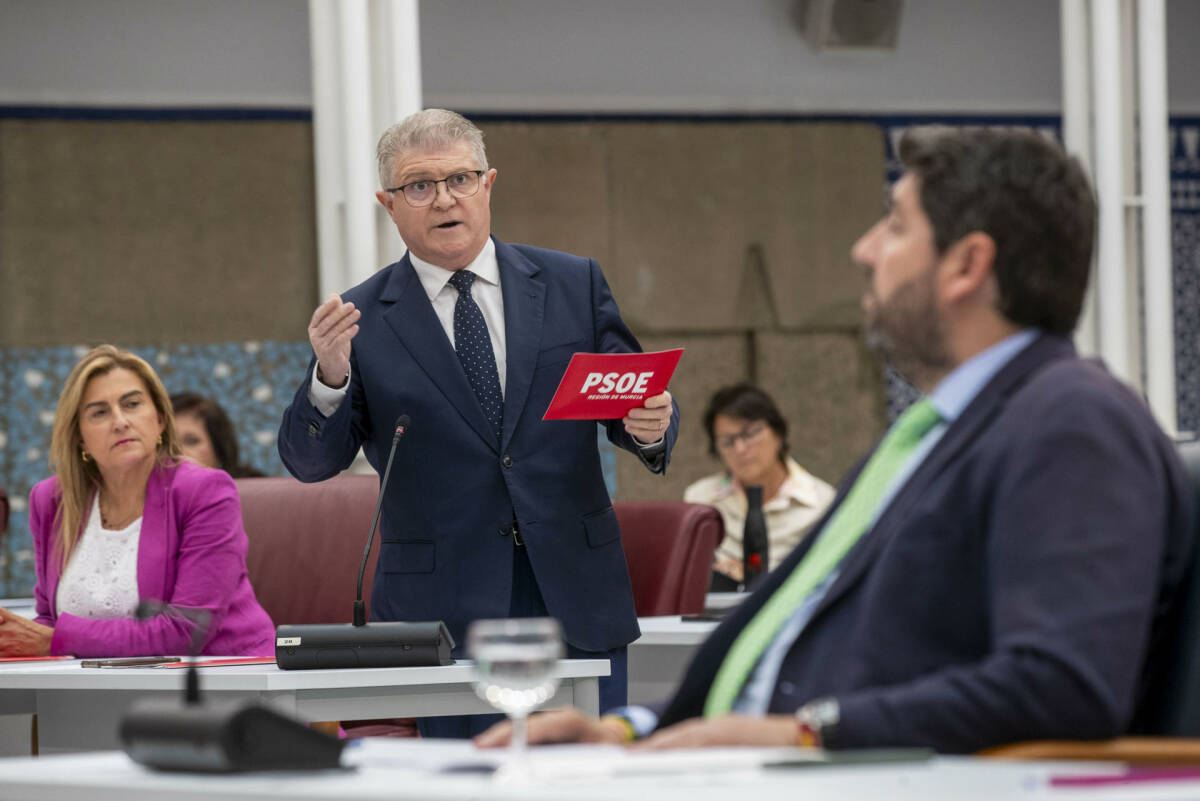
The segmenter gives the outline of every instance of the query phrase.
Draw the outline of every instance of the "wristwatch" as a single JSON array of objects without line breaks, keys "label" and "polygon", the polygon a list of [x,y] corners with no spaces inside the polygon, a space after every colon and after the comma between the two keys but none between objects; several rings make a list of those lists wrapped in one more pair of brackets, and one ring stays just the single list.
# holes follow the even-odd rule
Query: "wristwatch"
[{"label": "wristwatch", "polygon": [[825,747],[832,741],[834,732],[840,720],[840,707],[835,697],[823,697],[809,702],[798,708],[795,713],[797,725],[797,744],[806,747]]}]

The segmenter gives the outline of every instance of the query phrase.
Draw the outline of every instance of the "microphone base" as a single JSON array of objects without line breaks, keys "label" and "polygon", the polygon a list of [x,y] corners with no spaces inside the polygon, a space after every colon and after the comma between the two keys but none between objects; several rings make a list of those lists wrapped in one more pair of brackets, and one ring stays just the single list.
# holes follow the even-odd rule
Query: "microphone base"
[{"label": "microphone base", "polygon": [[348,624],[298,624],[278,626],[276,632],[276,662],[279,668],[287,670],[333,668],[442,666],[455,663],[451,653],[455,643],[442,621],[424,622],[379,622],[356,626]]},{"label": "microphone base", "polygon": [[327,769],[339,767],[344,742],[319,732],[269,708],[243,702],[182,704],[168,701],[143,701],[135,704],[121,721],[119,735],[125,752],[135,761],[158,770],[218,773],[250,771]]}]

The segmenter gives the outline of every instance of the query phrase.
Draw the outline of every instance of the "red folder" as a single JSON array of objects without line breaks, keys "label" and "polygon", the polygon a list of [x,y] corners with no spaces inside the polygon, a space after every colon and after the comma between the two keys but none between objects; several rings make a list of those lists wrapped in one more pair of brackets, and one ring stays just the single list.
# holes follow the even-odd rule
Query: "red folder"
[{"label": "red folder", "polygon": [[589,420],[618,419],[624,417],[630,409],[641,407],[647,398],[660,394],[665,390],[683,352],[680,348],[661,352],[608,354],[576,353],[569,363],[543,419],[548,420]]},{"label": "red folder", "polygon": [[272,656],[251,656],[249,657],[201,657],[189,660],[166,664],[159,666],[165,668],[186,668],[193,664],[197,667],[250,665],[275,663],[276,659]]}]

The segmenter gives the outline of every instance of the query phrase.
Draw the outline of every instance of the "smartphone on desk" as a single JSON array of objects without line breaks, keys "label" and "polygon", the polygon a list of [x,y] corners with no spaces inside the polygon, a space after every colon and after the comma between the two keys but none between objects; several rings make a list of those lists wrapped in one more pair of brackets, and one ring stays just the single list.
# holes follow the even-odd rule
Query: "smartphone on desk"
[{"label": "smartphone on desk", "polygon": [[113,659],[81,660],[81,667],[88,668],[123,668],[153,666],[181,661],[181,657],[175,656],[149,656],[147,657],[119,658]]}]

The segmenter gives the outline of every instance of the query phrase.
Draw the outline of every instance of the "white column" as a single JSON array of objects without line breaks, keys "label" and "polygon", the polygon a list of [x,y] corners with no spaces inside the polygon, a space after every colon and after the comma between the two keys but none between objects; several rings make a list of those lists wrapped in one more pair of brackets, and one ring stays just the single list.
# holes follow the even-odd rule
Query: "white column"
[{"label": "white column", "polygon": [[1099,333],[1099,351],[1115,375],[1127,382],[1137,384],[1137,377],[1132,368],[1127,307],[1128,282],[1126,277],[1124,158],[1122,143],[1121,7],[1118,0],[1095,0],[1091,10],[1092,54],[1094,99],[1094,175],[1099,207],[1099,217],[1096,290]]},{"label": "white column", "polygon": [[342,271],[347,287],[365,280],[380,266],[377,258],[374,190],[377,182],[374,177],[372,102],[367,0],[340,0],[338,4],[341,90],[343,95],[343,117],[342,164],[345,171],[345,264]]},{"label": "white column", "polygon": [[[376,136],[391,125],[423,107],[421,77],[419,13],[417,0],[373,0],[373,44],[376,50],[373,65],[376,74],[387,76],[387,80],[376,82],[374,95]],[[375,210],[378,223],[378,250],[382,263],[393,263],[405,254],[405,246],[383,208],[376,203]]]},{"label": "white column", "polygon": [[1171,237],[1168,149],[1168,124],[1165,17],[1165,0],[1138,0],[1138,56],[1141,182],[1142,210],[1141,262],[1143,267],[1146,378],[1146,398],[1160,425],[1171,435],[1177,434],[1173,272]]},{"label": "white column", "polygon": [[335,0],[309,0],[310,42],[312,66],[314,159],[318,268],[318,297],[313,299],[314,305],[332,293],[341,291],[348,287],[342,274],[345,257],[342,202],[345,195],[340,157],[341,149],[340,121],[342,117],[340,83],[337,69],[338,39]]},{"label": "white column", "polygon": [[[1090,49],[1089,20],[1087,0],[1060,0],[1060,35],[1062,55],[1062,126],[1064,146],[1068,152],[1077,157],[1089,175],[1094,174],[1091,135],[1092,108],[1090,94]],[[1080,353],[1091,356],[1098,354],[1098,340],[1096,302],[1096,266],[1093,254],[1092,273],[1075,336],[1075,343]]]},{"label": "white column", "polygon": [[421,86],[417,0],[309,0],[314,95],[313,104],[320,299],[355,285],[403,254],[403,244],[374,196],[378,185],[374,145],[384,128],[421,107]]}]

